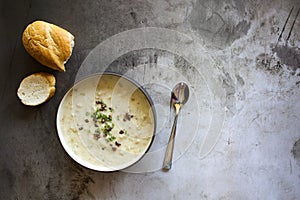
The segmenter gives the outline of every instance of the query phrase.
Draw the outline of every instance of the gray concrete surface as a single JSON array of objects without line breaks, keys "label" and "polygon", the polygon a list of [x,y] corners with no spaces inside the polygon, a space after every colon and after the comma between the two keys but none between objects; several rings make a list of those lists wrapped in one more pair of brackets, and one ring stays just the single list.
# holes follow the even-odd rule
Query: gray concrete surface
[{"label": "gray concrete surface", "polygon": [[[33,0],[13,1],[1,0],[0,5],[0,51],[0,93],[1,97],[0,112],[0,199],[300,199],[300,169],[300,102],[300,15],[293,23],[300,5],[299,0],[251,1],[228,0],[224,1],[210,0],[148,0],[124,1],[120,0],[56,1]],[[98,64],[112,55],[120,56],[107,66],[92,69],[90,71],[106,69],[126,74],[141,82],[147,83],[160,81],[158,86],[145,85],[161,112],[159,141],[153,146],[163,152],[169,133],[170,123],[168,109],[168,96],[173,84],[180,79],[185,79],[193,89],[193,97],[182,116],[177,141],[177,159],[172,170],[166,173],[159,170],[156,166],[143,172],[143,165],[128,170],[111,173],[102,173],[89,170],[77,164],[65,152],[60,143],[56,130],[56,112],[61,98],[77,79],[80,72],[88,73],[82,65],[83,61]],[[56,72],[43,66],[30,57],[23,48],[20,37],[26,25],[38,18],[64,27],[75,35],[75,46],[73,54],[66,66],[66,73]],[[38,70],[53,73],[57,80],[57,90],[55,96],[48,102],[38,107],[28,107],[21,104],[15,93],[21,80],[26,76]],[[118,46],[117,51],[110,54],[99,50],[108,48]],[[155,35],[162,30],[166,33],[170,30],[175,31],[173,36]],[[126,34],[131,30],[138,35],[139,31],[147,30],[144,35],[134,38],[136,35]],[[146,49],[134,49],[133,45],[129,46],[133,40]],[[101,60],[91,60],[97,53],[105,59]],[[147,29],[147,27],[167,28],[163,29]],[[192,121],[200,122],[195,127]],[[286,19],[293,7],[289,20]]]}]

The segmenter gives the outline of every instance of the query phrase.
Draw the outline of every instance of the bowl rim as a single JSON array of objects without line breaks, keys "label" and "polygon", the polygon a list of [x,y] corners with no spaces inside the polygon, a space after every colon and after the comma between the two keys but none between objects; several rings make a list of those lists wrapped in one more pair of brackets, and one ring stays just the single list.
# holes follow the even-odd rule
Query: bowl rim
[{"label": "bowl rim", "polygon": [[[145,89],[138,82],[127,76],[119,73],[106,71],[99,73],[95,73],[84,77],[79,80],[76,81],[64,94],[60,101],[59,105],[57,109],[56,118],[56,127],[57,135],[61,145],[68,156],[72,158],[73,162],[74,161],[80,165],[90,170],[101,172],[112,172],[119,171],[123,169],[125,169],[135,164],[141,160],[144,157],[151,147],[155,137],[157,125],[157,119],[156,110],[153,101],[151,97]],[[153,117],[153,131],[150,143],[143,154],[128,165],[123,167],[117,168],[118,167],[112,168],[111,168],[104,166],[97,166],[88,162],[83,160],[80,156],[76,155],[67,144],[63,138],[63,134],[59,125],[60,123],[60,115],[61,117],[60,111],[62,107],[62,105],[67,96],[72,90],[75,86],[88,79],[99,76],[100,79],[102,77],[100,76],[105,76],[107,75],[114,76],[125,79],[134,85],[137,89],[141,91],[146,98],[148,103],[149,103],[152,113]]]}]

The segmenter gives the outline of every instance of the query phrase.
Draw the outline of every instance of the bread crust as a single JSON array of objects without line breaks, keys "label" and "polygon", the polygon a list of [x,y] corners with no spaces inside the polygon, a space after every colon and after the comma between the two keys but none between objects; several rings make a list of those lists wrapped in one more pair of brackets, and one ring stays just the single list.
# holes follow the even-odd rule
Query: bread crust
[{"label": "bread crust", "polygon": [[60,27],[50,23],[43,21],[35,21],[27,26],[23,33],[22,40],[25,50],[34,58],[39,62],[44,65],[52,69],[60,71],[65,71],[65,65],[64,67],[65,62],[69,59],[72,53],[73,44],[74,36],[66,30]]}]

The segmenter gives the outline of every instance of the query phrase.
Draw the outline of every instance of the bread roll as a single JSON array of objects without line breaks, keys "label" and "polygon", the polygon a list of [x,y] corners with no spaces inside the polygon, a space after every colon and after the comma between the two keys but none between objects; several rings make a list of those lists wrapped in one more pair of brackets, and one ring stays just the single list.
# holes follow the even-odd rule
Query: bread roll
[{"label": "bread roll", "polygon": [[23,79],[18,89],[17,94],[22,103],[29,106],[35,106],[43,103],[50,99],[54,94],[55,92],[55,82],[56,84],[55,78],[52,74],[41,72],[37,73],[35,73]]},{"label": "bread roll", "polygon": [[64,65],[68,60],[72,54],[72,50],[74,46],[74,36],[66,30],[62,28],[52,24],[42,21],[36,21],[26,27],[23,33],[22,41],[25,48],[28,53],[39,62],[44,65],[55,70],[61,71],[65,71],[65,67]]}]

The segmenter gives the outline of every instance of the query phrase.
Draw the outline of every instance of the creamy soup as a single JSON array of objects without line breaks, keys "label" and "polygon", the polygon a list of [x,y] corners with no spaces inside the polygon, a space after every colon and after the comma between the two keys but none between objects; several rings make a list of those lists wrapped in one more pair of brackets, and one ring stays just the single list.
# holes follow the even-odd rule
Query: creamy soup
[{"label": "creamy soup", "polygon": [[150,104],[145,94],[132,83],[126,79],[115,75],[107,74],[90,77],[76,84],[64,97],[59,108],[57,120],[58,133],[62,143],[69,155],[79,163],[89,168],[104,171],[112,171],[125,168],[139,160],[149,147],[154,136],[155,126],[154,114]]}]

